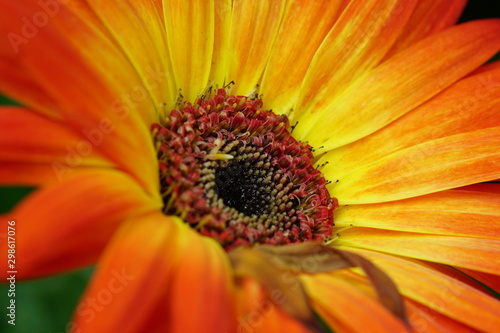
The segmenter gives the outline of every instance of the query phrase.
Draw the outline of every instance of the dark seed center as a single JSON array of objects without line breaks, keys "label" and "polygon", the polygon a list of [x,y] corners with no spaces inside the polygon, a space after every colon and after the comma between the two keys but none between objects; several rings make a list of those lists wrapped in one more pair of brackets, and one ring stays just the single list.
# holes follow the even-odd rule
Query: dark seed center
[{"label": "dark seed center", "polygon": [[252,161],[247,161],[231,160],[226,167],[220,167],[215,170],[215,179],[216,185],[215,190],[218,196],[223,200],[225,205],[233,208],[247,216],[256,217],[269,213],[269,209],[271,197],[271,188],[266,180],[270,175],[272,171],[254,167]]}]

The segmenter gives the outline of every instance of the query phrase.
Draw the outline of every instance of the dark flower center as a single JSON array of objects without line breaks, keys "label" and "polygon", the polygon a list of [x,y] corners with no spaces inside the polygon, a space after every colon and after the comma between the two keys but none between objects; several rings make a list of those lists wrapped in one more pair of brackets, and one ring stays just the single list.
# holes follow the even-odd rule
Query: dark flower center
[{"label": "dark flower center", "polygon": [[284,244],[308,241],[327,241],[331,235],[333,224],[333,211],[337,206],[337,201],[329,196],[323,175],[313,167],[313,156],[309,145],[295,140],[288,131],[289,124],[286,116],[278,116],[270,111],[261,109],[262,101],[256,97],[234,96],[228,95],[225,89],[218,89],[199,98],[194,104],[183,102],[158,124],[153,124],[152,129],[158,152],[161,188],[164,200],[164,213],[170,215],[177,215],[202,234],[218,240],[227,251],[240,245],[265,244]]}]

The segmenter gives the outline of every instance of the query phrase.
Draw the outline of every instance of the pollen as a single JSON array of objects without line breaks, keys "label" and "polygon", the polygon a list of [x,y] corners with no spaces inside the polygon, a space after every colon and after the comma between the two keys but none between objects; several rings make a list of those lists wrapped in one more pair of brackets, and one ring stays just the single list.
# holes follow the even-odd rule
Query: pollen
[{"label": "pollen", "polygon": [[338,206],[336,198],[331,198],[327,190],[325,177],[313,165],[312,148],[306,143],[299,142],[291,136],[287,117],[262,108],[264,102],[256,96],[233,96],[225,89],[211,89],[193,103],[182,102],[158,123],[152,125],[151,129],[156,146],[159,164],[159,174],[165,214],[178,216],[203,235],[214,238],[228,251],[240,246],[250,246],[256,243],[278,245],[311,241],[327,241],[332,237],[333,211]]}]

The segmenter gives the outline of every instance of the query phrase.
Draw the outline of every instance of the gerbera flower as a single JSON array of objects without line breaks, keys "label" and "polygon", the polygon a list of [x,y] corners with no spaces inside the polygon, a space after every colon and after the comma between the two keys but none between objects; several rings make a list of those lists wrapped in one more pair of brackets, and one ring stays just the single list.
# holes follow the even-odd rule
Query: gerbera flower
[{"label": "gerbera flower", "polygon": [[[499,62],[480,67],[500,49],[500,20],[485,20],[453,26],[466,1],[253,1],[207,0],[123,1],[1,1],[3,38],[0,46],[1,90],[26,106],[1,108],[1,183],[38,185],[39,189],[1,220],[16,222],[17,279],[35,278],[97,263],[97,269],[67,330],[74,332],[191,332],[320,331],[329,327],[337,332],[398,331],[495,331],[500,325],[500,302],[491,295],[500,288],[499,189],[495,184],[472,185],[500,178]],[[2,274],[9,272],[2,260]]]}]

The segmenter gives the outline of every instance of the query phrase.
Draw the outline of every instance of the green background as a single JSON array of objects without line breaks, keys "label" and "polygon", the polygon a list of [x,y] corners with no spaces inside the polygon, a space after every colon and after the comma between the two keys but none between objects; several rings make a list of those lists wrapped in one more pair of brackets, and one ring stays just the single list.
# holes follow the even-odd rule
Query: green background
[{"label": "green background", "polygon": [[[85,286],[94,268],[86,268],[59,276],[31,281],[16,282],[16,326],[13,327],[7,323],[6,308],[10,302],[7,293],[9,288],[5,285],[0,285],[0,312],[0,332],[13,333],[32,333],[36,332],[49,333],[63,333],[70,322],[72,313]],[[462,17],[461,21],[467,21],[478,18],[487,17],[499,17],[500,10],[498,1],[469,1],[466,11]],[[0,213],[9,211],[16,203],[33,190],[32,188],[22,187],[0,187]],[[0,105],[15,105],[16,103],[0,95]],[[500,53],[493,59],[500,60]]]}]

